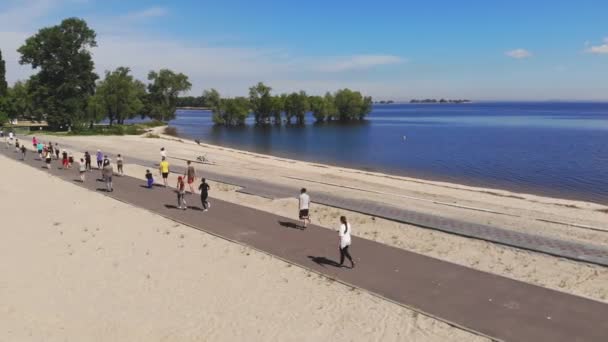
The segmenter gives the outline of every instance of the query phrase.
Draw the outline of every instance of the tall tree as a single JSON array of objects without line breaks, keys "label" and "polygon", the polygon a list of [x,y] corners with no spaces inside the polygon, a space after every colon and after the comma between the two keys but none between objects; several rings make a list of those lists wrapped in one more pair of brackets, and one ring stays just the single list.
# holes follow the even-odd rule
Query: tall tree
[{"label": "tall tree", "polygon": [[299,93],[293,93],[287,96],[285,103],[285,111],[287,122],[291,124],[291,120],[294,116],[296,119],[298,124],[304,124],[305,120],[305,115],[309,108],[308,97],[304,91],[300,91]]},{"label": "tall tree", "polygon": [[363,97],[360,92],[347,89],[341,89],[336,92],[335,97],[335,103],[338,114],[338,118],[340,121],[363,120],[368,113],[371,112],[372,101],[372,97]]},{"label": "tall tree", "polygon": [[261,81],[255,86],[249,88],[249,100],[251,104],[251,108],[254,114],[256,124],[267,123],[271,115],[272,107],[271,88],[265,85]]},{"label": "tall tree", "polygon": [[144,108],[143,100],[145,93],[145,87],[142,82],[135,79],[130,74],[130,69],[126,67],[119,67],[111,72],[106,70],[105,79],[98,84],[96,96],[100,98],[94,101],[99,101],[105,107],[105,114],[109,120],[111,125],[115,122],[123,124],[124,120],[133,118]]},{"label": "tall tree", "polygon": [[280,96],[273,96],[271,97],[270,114],[273,120],[274,124],[281,124],[282,118],[281,120],[281,116],[284,110],[285,101],[286,95],[284,94]]},{"label": "tall tree", "polygon": [[10,104],[11,111],[8,114],[11,119],[22,118],[33,119],[33,109],[32,105],[31,98],[28,91],[28,82],[17,81],[13,86],[14,87],[9,88],[7,97]]},{"label": "tall tree", "polygon": [[176,105],[179,94],[190,90],[192,85],[189,81],[187,76],[182,73],[176,73],[168,69],[162,69],[158,72],[152,71],[148,74],[148,80],[153,82],[147,86],[149,94],[151,117],[163,121],[167,121],[175,118]]},{"label": "tall tree", "polygon": [[7,96],[8,85],[6,79],[6,64],[2,57],[2,53],[0,49],[0,98],[3,97]]},{"label": "tall tree", "polygon": [[21,55],[20,64],[31,64],[33,69],[39,69],[38,73],[32,76],[29,89],[36,103],[44,113],[44,117],[51,127],[69,126],[86,108],[87,98],[93,94],[97,75],[93,72],[94,66],[89,49],[96,46],[96,33],[90,29],[85,21],[77,18],[70,18],[62,21],[60,25],[40,29],[37,34],[27,39],[25,44],[18,49]]}]

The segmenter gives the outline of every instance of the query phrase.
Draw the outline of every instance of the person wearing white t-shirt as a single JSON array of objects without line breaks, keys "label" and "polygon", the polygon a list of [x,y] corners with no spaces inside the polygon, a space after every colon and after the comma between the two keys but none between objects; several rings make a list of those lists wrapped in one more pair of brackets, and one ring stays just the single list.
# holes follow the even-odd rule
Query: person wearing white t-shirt
[{"label": "person wearing white t-shirt", "polygon": [[162,158],[166,159],[167,157],[167,153],[164,147],[163,146],[160,150],[161,159],[164,159]]},{"label": "person wearing white t-shirt", "polygon": [[339,228],[339,236],[340,240],[339,244],[340,252],[340,265],[342,268],[344,261],[345,257],[348,258],[351,263],[351,268],[355,268],[355,264],[349,252],[349,248],[351,244],[351,227],[347,220],[345,216],[340,217],[341,224]]},{"label": "person wearing white t-shirt", "polygon": [[310,223],[309,208],[310,210],[310,198],[305,188],[301,188],[301,193],[299,196],[299,219],[302,220],[304,230],[307,226],[307,222]]}]

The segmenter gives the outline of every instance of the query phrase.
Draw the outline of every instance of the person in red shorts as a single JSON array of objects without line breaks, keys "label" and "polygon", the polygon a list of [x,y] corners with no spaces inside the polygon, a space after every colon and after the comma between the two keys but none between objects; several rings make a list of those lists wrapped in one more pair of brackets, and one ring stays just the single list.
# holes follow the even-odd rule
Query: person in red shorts
[{"label": "person in red shorts", "polygon": [[195,168],[191,165],[191,161],[187,161],[187,167],[186,171],[184,175],[187,181],[189,187],[192,194],[196,192],[194,189],[193,184],[196,178]]}]

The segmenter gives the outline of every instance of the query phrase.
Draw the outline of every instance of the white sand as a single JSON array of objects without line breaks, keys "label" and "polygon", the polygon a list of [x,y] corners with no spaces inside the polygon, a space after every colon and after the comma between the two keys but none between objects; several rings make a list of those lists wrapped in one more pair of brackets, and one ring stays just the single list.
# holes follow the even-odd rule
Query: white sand
[{"label": "white sand", "polygon": [[0,231],[0,341],[235,341],[240,340],[311,341],[475,341],[484,339],[365,293],[342,285],[248,248],[219,239],[145,211],[57,179],[40,170],[0,157],[4,179],[12,182],[0,182],[0,205],[2,212]]},{"label": "white sand", "polygon": [[[193,158],[204,153],[215,165],[204,166],[216,172],[285,184],[306,186],[314,198],[315,192],[326,191],[351,197],[369,199],[423,212],[563,239],[608,246],[608,232],[598,231],[544,222],[537,219],[547,219],[608,229],[608,214],[599,211],[608,207],[591,203],[512,193],[501,190],[477,188],[453,184],[390,176],[259,155],[219,147],[199,146],[187,140],[168,137],[160,139],[127,136],[123,137],[78,137],[62,138],[52,137],[51,141],[66,141],[92,151],[100,147],[108,153],[128,153],[143,158],[158,159],[160,146],[166,147],[171,157]],[[466,266],[542,286],[602,301],[608,302],[608,268],[568,260],[416,227],[322,206],[314,206],[312,212],[313,222],[326,227],[335,227],[338,215],[346,213],[355,224],[354,234],[384,243]],[[236,193],[233,186],[211,184],[214,188],[210,196],[294,218],[296,207],[294,199],[272,200]],[[445,203],[485,209],[513,215],[509,216],[461,208],[446,206]],[[127,165],[127,173],[137,177],[144,176],[141,167]],[[337,184],[350,187],[372,190],[376,193],[333,187],[318,182]],[[292,177],[312,180],[298,182]]]}]

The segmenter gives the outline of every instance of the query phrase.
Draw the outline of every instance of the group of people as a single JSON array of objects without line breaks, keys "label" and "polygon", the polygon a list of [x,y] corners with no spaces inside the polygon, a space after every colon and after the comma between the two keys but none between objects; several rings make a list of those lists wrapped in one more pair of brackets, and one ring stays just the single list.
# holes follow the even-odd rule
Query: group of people
[{"label": "group of people", "polygon": [[[176,188],[177,190],[177,208],[184,210],[188,209],[186,198],[186,183],[189,188],[191,195],[195,193],[194,185],[196,178],[196,171],[191,161],[187,161],[187,166],[183,175],[178,176]],[[167,152],[164,147],[160,149],[161,160],[159,164],[159,172],[162,177],[164,187],[168,187],[168,178],[170,171],[170,165],[167,159]],[[208,197],[210,187],[205,178],[201,178],[201,182],[198,188],[200,194],[202,207],[204,212],[208,211],[210,204]],[[145,177],[147,181],[147,187],[152,188],[154,183],[154,179],[150,170],[146,170]]]},{"label": "group of people", "polygon": [[[33,137],[32,143],[40,158],[45,160],[48,169],[54,155],[57,160],[61,153],[63,169],[70,169],[74,163],[73,155],[64,149],[60,150],[57,143],[44,144]],[[197,175],[191,161],[187,161],[187,166],[183,175],[178,176],[176,188],[177,192],[177,209],[187,210],[186,191],[186,185],[190,190],[191,195],[195,193],[194,185]],[[351,226],[346,217],[341,215],[340,219],[339,236],[340,266],[343,266],[345,259],[349,260],[352,268],[356,267],[349,250],[351,243]],[[114,192],[112,178],[115,174],[113,165],[110,158],[97,149],[96,156],[97,166],[105,183],[107,192]],[[299,218],[302,222],[302,228],[306,230],[307,224],[311,223],[310,212],[311,200],[306,188],[302,188],[298,198]],[[167,152],[165,148],[161,148],[161,161],[159,165],[159,172],[162,178],[164,187],[168,187],[168,178],[170,171],[170,165],[167,159]],[[202,205],[205,212],[211,207],[208,199],[210,187],[205,178],[201,178],[201,182],[198,188]],[[86,181],[86,173],[91,171],[91,154],[87,151],[80,160],[79,171],[81,183]],[[118,153],[116,163],[118,175],[124,175],[124,158]],[[148,169],[145,175],[147,188],[152,189],[155,182],[152,172]],[[20,151],[24,161],[26,152],[25,144],[20,144],[17,138],[15,142],[16,149]]]}]

